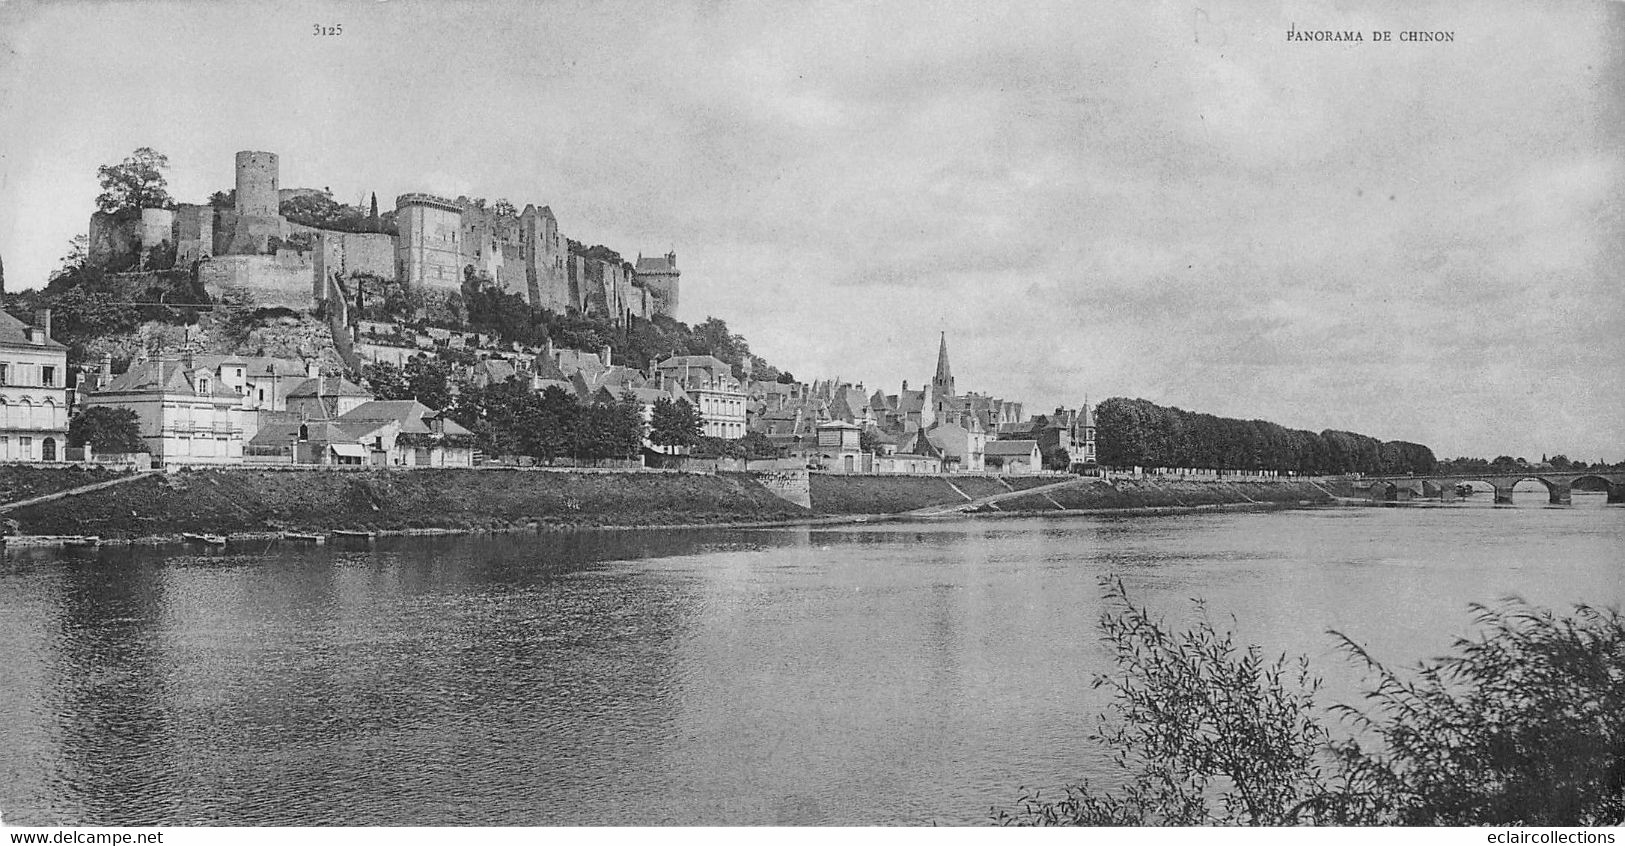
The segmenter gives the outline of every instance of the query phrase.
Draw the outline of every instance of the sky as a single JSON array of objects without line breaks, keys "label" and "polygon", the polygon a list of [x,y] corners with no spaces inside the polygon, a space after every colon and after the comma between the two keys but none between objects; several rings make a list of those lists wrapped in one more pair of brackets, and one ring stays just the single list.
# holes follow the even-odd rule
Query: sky
[{"label": "sky", "polygon": [[[945,331],[958,387],[1024,402],[1030,414],[1122,395],[1209,413],[1426,443],[1439,454],[1625,460],[1625,4],[1617,2],[1459,3],[640,2],[52,3],[0,0],[0,250],[9,291],[42,285],[94,208],[96,168],[148,145],[169,155],[171,194],[191,203],[232,185],[235,150],[278,152],[282,187],[329,187],[341,201],[419,191],[551,205],[566,236],[631,256],[676,251],[682,276],[680,320],[721,317],[765,359],[803,379],[836,377],[892,392],[928,381]],[[1357,43],[1290,41],[1287,31],[1360,31]],[[1409,31],[1452,32],[1450,42],[1400,41]],[[342,25],[342,36],[315,36],[315,25]]]}]

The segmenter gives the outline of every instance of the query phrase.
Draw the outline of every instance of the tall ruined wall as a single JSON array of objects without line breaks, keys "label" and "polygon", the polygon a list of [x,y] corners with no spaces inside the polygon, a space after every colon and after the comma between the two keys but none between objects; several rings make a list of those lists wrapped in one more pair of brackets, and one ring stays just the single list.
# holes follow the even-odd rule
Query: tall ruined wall
[{"label": "tall ruined wall", "polygon": [[642,309],[643,290],[635,285],[635,274],[624,264],[572,254],[567,262],[569,299],[567,305],[588,315],[610,320],[617,324],[623,323],[628,313],[637,313]]},{"label": "tall ruined wall", "polygon": [[172,242],[175,219],[175,214],[172,210],[156,208],[145,208],[140,210],[140,226],[139,237],[143,254],[164,242]]},{"label": "tall ruined wall", "polygon": [[528,295],[530,275],[527,271],[529,255],[525,238],[525,226],[520,217],[513,214],[499,214],[494,209],[480,206],[463,196],[456,201],[462,209],[462,237],[460,243],[463,264],[474,266],[506,291],[523,297]]},{"label": "tall ruined wall", "polygon": [[176,248],[176,264],[181,267],[214,254],[214,209],[208,205],[182,204],[176,208],[173,237]]},{"label": "tall ruined wall", "polygon": [[211,297],[219,297],[227,291],[240,291],[248,294],[255,302],[264,307],[280,307],[307,312],[312,306],[312,294],[315,278],[315,263],[313,253],[279,249],[276,255],[222,255],[209,259],[198,266],[199,279]]},{"label": "tall ruined wall", "polygon": [[127,211],[113,214],[97,212],[91,216],[88,234],[87,252],[89,261],[97,266],[120,268],[133,266],[140,249],[140,219]]},{"label": "tall ruined wall", "polygon": [[568,249],[566,240],[560,232],[557,222],[549,208],[527,205],[520,218],[522,231],[521,235],[527,256],[526,267],[526,292],[532,306],[563,314],[571,305],[571,294],[568,269],[566,265]]}]

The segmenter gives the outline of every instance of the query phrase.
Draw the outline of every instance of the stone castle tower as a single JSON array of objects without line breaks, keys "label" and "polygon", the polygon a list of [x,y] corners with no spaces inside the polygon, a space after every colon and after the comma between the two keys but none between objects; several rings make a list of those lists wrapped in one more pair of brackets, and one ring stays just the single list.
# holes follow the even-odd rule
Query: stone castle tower
[{"label": "stone castle tower", "polygon": [[636,283],[649,293],[651,315],[676,318],[679,300],[679,282],[680,272],[677,267],[675,252],[669,252],[663,257],[646,258],[639,254],[634,269]]},{"label": "stone castle tower", "polygon": [[279,163],[277,154],[259,151],[240,151],[235,154],[235,209],[238,215],[245,217],[273,217],[279,214]]},{"label": "stone castle tower", "polygon": [[214,230],[215,255],[254,255],[266,253],[271,237],[285,238],[289,235],[287,221],[280,215],[278,190],[279,164],[276,153],[257,151],[240,151],[235,154],[235,204],[233,210],[216,215]]}]

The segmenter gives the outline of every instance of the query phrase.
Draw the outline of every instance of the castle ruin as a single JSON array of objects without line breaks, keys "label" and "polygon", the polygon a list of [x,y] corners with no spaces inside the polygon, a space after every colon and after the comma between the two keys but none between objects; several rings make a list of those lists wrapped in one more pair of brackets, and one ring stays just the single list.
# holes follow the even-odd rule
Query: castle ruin
[{"label": "castle ruin", "polygon": [[366,274],[426,294],[429,302],[461,291],[466,275],[475,274],[536,307],[563,313],[573,311],[622,323],[628,318],[677,317],[678,274],[675,253],[631,263],[573,251],[550,207],[527,204],[522,211],[486,207],[483,201],[408,192],[396,198],[395,233],[337,231],[291,221],[280,213],[280,203],[311,190],[279,188],[279,156],[265,151],[241,151],[235,156],[235,200],[230,209],[198,204],[91,216],[89,231],[89,258],[100,265],[139,268],[151,250],[174,247],[174,267],[193,267],[211,297],[238,290],[263,306],[307,310],[340,293],[338,281]]}]

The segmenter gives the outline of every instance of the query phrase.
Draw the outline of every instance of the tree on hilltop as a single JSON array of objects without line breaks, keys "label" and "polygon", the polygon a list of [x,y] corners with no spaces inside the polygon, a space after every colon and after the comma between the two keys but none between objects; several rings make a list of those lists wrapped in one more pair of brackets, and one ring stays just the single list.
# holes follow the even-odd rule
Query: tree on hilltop
[{"label": "tree on hilltop", "polygon": [[117,165],[102,165],[97,171],[103,193],[96,200],[99,211],[110,213],[147,208],[173,208],[174,202],[167,192],[167,180],[163,173],[169,166],[167,156],[149,147],[141,147]]}]

